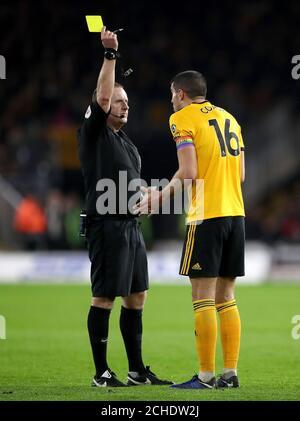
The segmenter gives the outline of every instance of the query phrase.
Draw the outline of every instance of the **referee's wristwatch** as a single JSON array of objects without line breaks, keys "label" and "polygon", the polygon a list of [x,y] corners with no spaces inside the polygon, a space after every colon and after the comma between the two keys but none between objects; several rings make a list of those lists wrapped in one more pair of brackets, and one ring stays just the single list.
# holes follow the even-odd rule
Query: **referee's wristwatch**
[{"label": "referee's wristwatch", "polygon": [[106,48],[104,53],[104,57],[108,60],[114,60],[120,57],[121,56],[118,52],[118,51],[112,48]]}]

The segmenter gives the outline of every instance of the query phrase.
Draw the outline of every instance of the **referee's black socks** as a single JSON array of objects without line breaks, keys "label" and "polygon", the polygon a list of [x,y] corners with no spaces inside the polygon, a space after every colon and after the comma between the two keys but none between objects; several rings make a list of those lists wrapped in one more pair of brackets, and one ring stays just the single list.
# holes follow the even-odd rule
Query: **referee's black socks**
[{"label": "referee's black socks", "polygon": [[143,310],[129,309],[122,306],[120,316],[120,328],[125,346],[128,360],[129,368],[129,372],[137,372],[142,373],[145,371],[145,367],[143,363],[142,356],[142,314]]},{"label": "referee's black socks", "polygon": [[106,309],[97,307],[91,306],[88,316],[88,329],[93,355],[96,371],[96,377],[99,378],[108,368],[106,356],[107,354],[107,345],[109,325],[109,319],[111,310]]}]

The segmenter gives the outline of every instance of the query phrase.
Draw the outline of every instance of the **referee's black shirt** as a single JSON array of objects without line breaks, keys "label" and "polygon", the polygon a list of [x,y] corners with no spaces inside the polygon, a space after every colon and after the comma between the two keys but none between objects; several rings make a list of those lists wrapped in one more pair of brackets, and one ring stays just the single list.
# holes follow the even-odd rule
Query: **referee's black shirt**
[{"label": "referee's black shirt", "polygon": [[106,125],[106,121],[109,114],[106,114],[97,102],[93,102],[86,111],[84,123],[78,131],[78,139],[79,157],[85,185],[86,199],[86,211],[88,216],[99,216],[96,205],[97,200],[104,191],[96,191],[96,187],[99,180],[108,179],[114,181],[116,188],[116,212],[106,212],[107,203],[101,208],[100,213],[103,216],[119,215],[127,217],[133,216],[126,205],[126,213],[124,213],[124,205],[120,209],[119,202],[119,186],[121,190],[120,194],[126,194],[124,190],[124,183],[119,185],[119,171],[127,171],[127,205],[130,198],[139,188],[134,191],[128,191],[128,185],[132,179],[140,180],[141,160],[137,149],[125,133],[121,130],[115,132]]}]

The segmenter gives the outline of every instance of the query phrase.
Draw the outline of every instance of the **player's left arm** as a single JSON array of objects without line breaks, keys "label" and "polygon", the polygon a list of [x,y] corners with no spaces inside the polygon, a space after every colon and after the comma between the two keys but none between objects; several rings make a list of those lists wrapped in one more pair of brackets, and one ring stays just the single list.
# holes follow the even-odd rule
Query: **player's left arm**
[{"label": "player's left arm", "polygon": [[182,190],[182,186],[187,187],[197,178],[198,173],[197,156],[195,146],[191,134],[186,134],[183,136],[175,136],[174,139],[177,147],[178,169],[166,187],[161,191],[151,188],[142,187],[141,189],[144,194],[143,199],[135,207],[136,213],[146,213],[144,214],[152,213],[156,210],[166,201],[167,201],[178,192]]},{"label": "player's left arm", "polygon": [[241,132],[241,127],[240,129],[239,138],[240,156],[241,167],[240,175],[241,183],[244,183],[245,179],[245,154],[244,150],[245,148],[243,138]]},{"label": "player's left arm", "polygon": [[179,190],[180,190],[185,182],[185,187],[187,187],[196,179],[198,174],[197,157],[195,148],[194,144],[190,144],[185,147],[177,150],[178,164],[178,169],[171,180],[169,184],[160,192],[160,204],[167,200],[172,196]]},{"label": "player's left arm", "polygon": [[170,183],[171,183],[173,179],[178,180],[182,183],[186,180],[190,180],[192,181],[196,179],[198,174],[197,157],[195,148],[193,144],[190,144],[183,148],[177,150],[178,165],[178,169],[172,179]]},{"label": "player's left arm", "polygon": [[144,194],[143,199],[134,207],[135,213],[142,214],[147,214],[152,213],[156,210],[166,201],[176,194],[177,191],[181,190],[183,185],[186,189],[197,177],[198,172],[196,151],[194,145],[191,144],[177,151],[178,161],[178,169],[169,183],[164,188],[162,191],[150,188],[141,187],[141,190]]},{"label": "player's left arm", "polygon": [[241,150],[241,171],[240,175],[241,179],[241,183],[244,183],[245,179],[245,155],[244,150]]},{"label": "player's left arm", "polygon": [[161,191],[151,188],[146,188],[142,187],[141,189],[144,194],[143,199],[135,207],[136,213],[149,213],[153,212],[161,206],[163,202],[168,201],[171,197],[175,195],[177,191],[182,190],[182,186],[187,187],[196,179],[198,174],[197,157],[194,142],[193,124],[185,117],[180,116],[179,119],[175,112],[170,118],[170,127],[177,149],[178,165],[178,169],[171,180],[163,190]]}]

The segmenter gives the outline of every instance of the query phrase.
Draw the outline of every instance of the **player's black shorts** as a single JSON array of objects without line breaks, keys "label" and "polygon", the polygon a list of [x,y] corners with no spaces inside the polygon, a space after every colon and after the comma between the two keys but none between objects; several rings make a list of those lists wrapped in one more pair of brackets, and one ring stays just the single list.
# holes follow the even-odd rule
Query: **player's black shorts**
[{"label": "player's black shorts", "polygon": [[245,228],[243,216],[235,216],[233,217],[223,217],[208,219],[199,224],[192,224],[187,226],[186,235],[182,255],[179,274],[189,276],[190,278],[207,277],[235,277],[244,275]]},{"label": "player's black shorts", "polygon": [[111,298],[119,296],[125,297],[133,293],[145,291],[149,288],[148,276],[147,259],[145,245],[137,218],[118,219],[114,218],[103,218],[94,222],[88,221],[87,240],[91,265],[91,280],[93,297],[106,297]]}]

